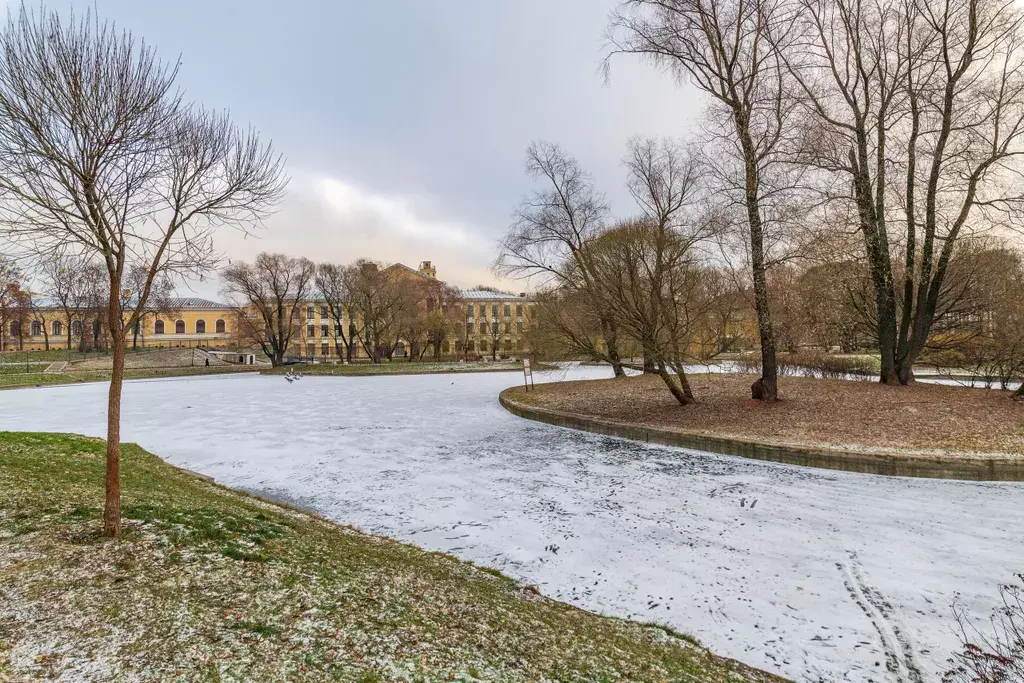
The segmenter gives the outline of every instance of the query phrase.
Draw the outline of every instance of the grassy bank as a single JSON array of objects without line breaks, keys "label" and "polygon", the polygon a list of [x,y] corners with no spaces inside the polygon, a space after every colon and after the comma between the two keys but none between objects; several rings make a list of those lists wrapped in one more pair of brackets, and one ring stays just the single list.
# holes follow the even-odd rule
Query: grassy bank
[{"label": "grassy bank", "polygon": [[544,598],[497,573],[445,556],[344,528],[236,493],[170,466],[132,444],[123,449],[125,537],[111,542],[100,537],[104,445],[99,440],[63,435],[0,433],[0,679],[171,680],[278,680],[413,681],[460,680],[655,681],[666,680],[733,681],[777,679],[716,656],[665,629],[601,617]]},{"label": "grassy bank", "polygon": [[[472,362],[420,362],[393,361],[376,364],[363,362],[346,365],[340,364],[299,364],[263,370],[264,374],[281,374],[286,372],[301,373],[305,375],[370,376],[385,375],[465,373],[482,372],[501,372],[522,371],[522,361]],[[533,367],[537,372],[555,367],[538,364]]]},{"label": "grassy bank", "polygon": [[[109,381],[111,373],[109,371],[98,370],[94,371],[73,371],[49,374],[41,372],[27,373],[23,372],[17,373],[0,374],[0,389],[70,384],[89,382]],[[125,379],[140,379],[236,373],[241,372],[253,372],[253,367],[237,366],[224,366],[208,367],[198,366],[192,367],[153,369],[130,369],[125,371]]]}]

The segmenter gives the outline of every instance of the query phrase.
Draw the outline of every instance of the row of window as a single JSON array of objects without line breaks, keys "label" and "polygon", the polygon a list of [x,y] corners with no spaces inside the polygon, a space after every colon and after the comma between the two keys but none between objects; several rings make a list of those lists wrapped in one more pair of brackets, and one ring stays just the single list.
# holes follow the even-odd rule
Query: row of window
[{"label": "row of window", "polygon": [[[64,326],[62,322],[55,320],[50,323],[51,330],[50,335],[56,337],[64,336]],[[31,321],[30,326],[30,336],[42,336],[44,332],[42,321]],[[207,328],[206,321],[201,319],[196,321],[194,328],[195,334],[206,334]],[[72,336],[82,336],[82,321],[74,320],[71,325]],[[12,321],[10,325],[10,333],[12,337],[20,336],[21,326],[20,321]],[[222,319],[215,321],[215,330],[217,334],[226,334],[226,322]],[[175,334],[186,334],[186,322],[178,319],[175,323]],[[165,334],[165,321],[157,319],[154,328],[155,334]],[[98,325],[97,321],[94,325]]]},{"label": "row of window", "polygon": [[[306,326],[306,337],[312,337],[316,336],[316,326],[311,324]],[[325,324],[320,324],[320,336],[325,337],[329,336],[329,325]],[[342,337],[341,328],[335,324],[334,329],[334,337]]]},{"label": "row of window", "polygon": [[[205,320],[200,319],[195,322],[194,331],[197,334],[207,334],[207,326]],[[226,322],[222,319],[218,319],[215,323],[215,332],[218,334],[226,334]],[[165,334],[165,321],[157,319],[154,325],[154,334]],[[175,321],[175,334],[186,334],[186,323],[182,320]]]},{"label": "row of window", "polygon": [[[467,304],[467,318],[472,318],[475,314],[475,308],[473,304]],[[520,302],[515,305],[515,315],[522,318],[523,312],[523,306]],[[484,318],[487,314],[487,304],[479,304],[479,315]],[[496,318],[499,313],[499,304],[491,304],[491,315]],[[511,304],[505,302],[504,307],[504,317],[511,317]]]},{"label": "row of window", "polygon": [[[524,348],[523,340],[518,340],[514,342],[510,339],[498,340],[494,345],[494,350],[506,352],[518,351],[522,352]],[[475,341],[471,340],[465,344],[465,352],[469,353],[480,352],[489,352],[488,340]],[[326,356],[335,355],[335,345],[323,341],[320,345],[320,355]],[[316,344],[307,342],[305,346],[305,355],[316,355]],[[457,348],[450,342],[445,342],[442,347],[443,353],[448,354],[455,352]],[[395,355],[404,355],[405,346],[400,341]]]},{"label": "row of window", "polygon": [[[488,326],[486,321],[481,320],[479,329],[481,334],[488,334]],[[474,322],[466,322],[466,330],[468,335],[474,335]],[[517,332],[521,334],[524,329],[524,323],[521,321],[517,321],[516,326]],[[494,331],[500,334],[501,333],[498,328],[497,322],[493,323],[495,329]],[[507,334],[507,326],[505,331]]]},{"label": "row of window", "polygon": [[[314,319],[314,313],[318,310],[312,305],[307,305],[306,310],[306,316],[308,321]],[[319,317],[323,319],[327,318],[330,314],[327,306],[321,305],[319,308]],[[515,308],[515,315],[520,318],[523,314],[523,303],[516,303]],[[474,317],[476,308],[473,304],[467,304],[467,317]],[[510,303],[505,303],[503,306],[505,317],[510,317],[512,308]],[[496,318],[499,314],[499,304],[496,303],[491,305],[491,314]],[[479,304],[479,312],[481,316],[486,316],[487,312],[487,304]]]},{"label": "row of window", "polygon": [[[51,336],[58,337],[64,335],[64,327],[62,321],[51,321]],[[30,336],[42,336],[44,332],[43,325],[40,321],[32,321],[30,324]],[[20,321],[12,321],[10,325],[10,334],[13,338],[19,336],[21,331],[21,325]],[[74,320],[71,327],[72,334],[76,336],[81,336],[82,326],[82,321]]]}]

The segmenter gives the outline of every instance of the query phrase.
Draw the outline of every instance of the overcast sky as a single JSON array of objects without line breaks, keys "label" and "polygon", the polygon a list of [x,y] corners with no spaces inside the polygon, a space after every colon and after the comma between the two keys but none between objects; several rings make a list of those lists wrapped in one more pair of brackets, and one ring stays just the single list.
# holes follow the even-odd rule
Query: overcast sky
[{"label": "overcast sky", "polygon": [[[604,27],[614,0],[399,0],[392,2],[329,0],[177,0],[173,2],[94,0],[100,15],[154,44],[165,59],[182,59],[180,82],[189,97],[209,107],[229,109],[240,123],[251,123],[286,156],[291,180],[287,200],[254,240],[221,229],[216,238],[217,249],[232,259],[250,259],[261,250],[282,251],[320,261],[350,262],[359,256],[416,266],[420,260],[433,260],[439,277],[457,285],[497,284],[489,271],[497,239],[508,226],[513,209],[531,185],[523,170],[525,148],[534,139],[554,140],[576,155],[608,194],[616,211],[631,212],[621,165],[626,140],[632,135],[685,136],[701,108],[694,88],[681,87],[649,65],[629,57],[615,61],[608,85],[600,75]],[[196,294],[216,297],[216,282],[193,285]],[[78,12],[94,5],[92,1],[73,4]],[[63,11],[66,7],[55,1],[47,6]]]}]

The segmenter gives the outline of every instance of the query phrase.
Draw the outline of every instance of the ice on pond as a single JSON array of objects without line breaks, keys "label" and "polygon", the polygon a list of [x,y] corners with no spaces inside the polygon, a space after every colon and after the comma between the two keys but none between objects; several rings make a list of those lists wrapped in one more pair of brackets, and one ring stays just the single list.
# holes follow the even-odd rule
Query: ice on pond
[{"label": "ice on pond", "polygon": [[[512,373],[376,377],[307,377],[289,384],[280,377],[240,376],[129,382],[124,391],[122,435],[171,462],[214,477],[218,482],[294,503],[341,522],[497,568],[549,595],[601,613],[667,624],[694,635],[715,652],[800,680],[936,681],[956,643],[951,607],[956,594],[968,609],[983,615],[996,604],[998,585],[1024,569],[1024,485],[893,478],[800,468],[647,445],[528,422],[506,413],[497,403],[497,392],[522,378]],[[104,435],[106,384],[92,384],[0,392],[0,428]],[[606,369],[573,369],[570,377],[605,376]]]}]

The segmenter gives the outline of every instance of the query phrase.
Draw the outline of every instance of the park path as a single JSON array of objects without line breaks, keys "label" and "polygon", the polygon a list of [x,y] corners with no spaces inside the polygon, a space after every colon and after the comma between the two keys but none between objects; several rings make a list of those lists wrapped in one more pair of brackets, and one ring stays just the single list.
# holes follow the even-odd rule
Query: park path
[{"label": "park path", "polygon": [[[603,613],[663,623],[693,634],[716,652],[803,681],[935,681],[956,645],[950,608],[956,595],[967,608],[982,615],[995,605],[998,585],[1024,569],[1024,484],[888,478],[757,462],[636,443],[529,422],[507,414],[497,405],[497,391],[517,381],[516,374],[328,378],[308,377],[290,384],[279,377],[230,376],[130,382],[124,387],[123,438],[220,482],[305,507],[337,521],[501,569],[551,596]],[[0,392],[0,428],[103,434],[105,383]],[[604,376],[601,368],[572,369],[571,378]],[[562,380],[564,372],[538,378]]]}]

